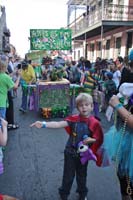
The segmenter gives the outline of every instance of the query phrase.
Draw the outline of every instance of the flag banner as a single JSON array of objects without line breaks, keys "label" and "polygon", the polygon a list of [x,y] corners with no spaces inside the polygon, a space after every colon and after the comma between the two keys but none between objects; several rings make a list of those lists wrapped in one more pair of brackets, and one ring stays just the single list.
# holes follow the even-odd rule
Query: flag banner
[{"label": "flag banner", "polygon": [[30,49],[33,50],[71,50],[72,46],[71,45],[71,29],[30,29]]}]

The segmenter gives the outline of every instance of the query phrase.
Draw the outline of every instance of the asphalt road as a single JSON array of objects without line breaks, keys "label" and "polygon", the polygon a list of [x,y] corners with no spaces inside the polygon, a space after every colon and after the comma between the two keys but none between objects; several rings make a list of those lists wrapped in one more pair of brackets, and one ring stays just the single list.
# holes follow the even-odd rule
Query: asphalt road
[{"label": "asphalt road", "polygon": [[[6,194],[18,197],[21,200],[59,200],[58,189],[61,183],[62,178],[63,166],[63,152],[66,141],[68,137],[64,129],[42,129],[30,128],[29,125],[36,120],[42,120],[41,116],[37,113],[29,111],[28,113],[24,114],[20,113],[19,109],[20,103],[20,97],[14,98],[15,111],[15,120],[20,124],[20,128],[14,131],[9,131],[9,135],[8,142],[7,146],[4,152],[4,158],[5,170],[4,174],[0,176],[0,193]],[[88,198],[90,200],[121,200],[120,196],[119,185],[115,172],[115,170],[112,166],[104,168],[100,168],[96,167],[94,162],[90,162],[88,168],[88,189],[89,187]],[[105,118],[103,113],[101,115],[101,122],[103,127],[104,133],[108,129],[110,125]],[[75,192],[76,188],[76,183],[74,182],[69,199],[70,200],[76,200],[77,196]]]}]

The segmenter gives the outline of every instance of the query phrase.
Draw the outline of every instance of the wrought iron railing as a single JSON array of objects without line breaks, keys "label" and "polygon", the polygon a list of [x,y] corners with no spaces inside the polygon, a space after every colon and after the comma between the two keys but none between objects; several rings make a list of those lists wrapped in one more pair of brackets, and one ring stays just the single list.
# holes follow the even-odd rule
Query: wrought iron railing
[{"label": "wrought iron railing", "polygon": [[133,6],[129,6],[113,4],[108,4],[110,5],[105,5],[103,10],[102,11],[102,7],[100,7],[94,11],[90,11],[88,15],[84,15],[86,14],[80,16],[72,22],[69,26],[72,30],[72,35],[78,34],[82,32],[87,28],[91,27],[95,25],[103,20],[112,21],[133,21]]}]

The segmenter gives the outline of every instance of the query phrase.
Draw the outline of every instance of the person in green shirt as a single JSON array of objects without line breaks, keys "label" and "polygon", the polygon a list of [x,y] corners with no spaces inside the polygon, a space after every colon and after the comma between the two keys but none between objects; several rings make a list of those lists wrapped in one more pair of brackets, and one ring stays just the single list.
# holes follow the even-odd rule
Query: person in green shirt
[{"label": "person in green shirt", "polygon": [[20,77],[20,75],[18,78],[16,82],[15,83],[13,82],[11,77],[7,74],[6,75],[8,61],[7,57],[5,55],[1,55],[0,58],[0,117],[5,118],[6,112],[6,108],[8,107],[7,94],[9,90],[13,88],[17,88],[19,83]]}]

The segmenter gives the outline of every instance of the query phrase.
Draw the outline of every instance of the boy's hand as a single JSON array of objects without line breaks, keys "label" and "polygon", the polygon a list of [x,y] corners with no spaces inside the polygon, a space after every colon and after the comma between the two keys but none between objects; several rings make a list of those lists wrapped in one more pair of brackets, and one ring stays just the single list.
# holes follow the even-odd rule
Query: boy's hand
[{"label": "boy's hand", "polygon": [[89,137],[87,137],[87,138],[83,140],[84,145],[85,144],[88,144],[96,142],[96,139]]},{"label": "boy's hand", "polygon": [[33,123],[29,126],[31,127],[35,126],[37,128],[42,128],[43,124],[42,122],[38,121],[37,121]]}]

